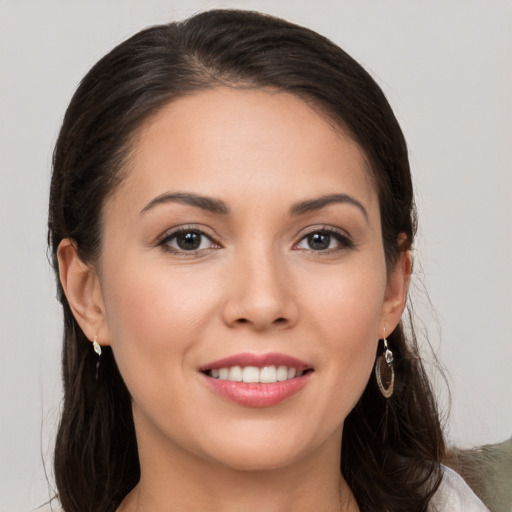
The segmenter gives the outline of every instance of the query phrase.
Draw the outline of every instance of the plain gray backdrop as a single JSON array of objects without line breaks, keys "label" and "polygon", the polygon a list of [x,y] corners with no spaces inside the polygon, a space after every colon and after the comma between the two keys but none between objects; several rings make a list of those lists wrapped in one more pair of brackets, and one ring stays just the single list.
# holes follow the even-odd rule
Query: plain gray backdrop
[{"label": "plain gray backdrop", "polygon": [[[505,0],[414,1],[406,0],[262,0],[217,2],[194,0],[105,0],[101,1],[43,0],[0,0],[0,418],[0,512],[28,511],[48,499],[49,491],[43,468],[43,456],[51,478],[51,451],[61,398],[59,359],[61,338],[60,316],[53,279],[46,257],[46,211],[52,149],[65,108],[77,84],[93,63],[119,42],[145,26],[181,18],[210,7],[235,7],[261,10],[307,26],[333,39],[367,68],[382,87],[398,117],[408,141],[418,203],[420,227],[412,289],[422,333],[427,335],[448,373],[453,401],[447,427],[449,439],[463,447],[506,440],[512,433],[512,184],[512,2]],[[446,388],[436,379],[444,412],[449,409]],[[431,309],[421,288],[426,287],[435,310]]]}]

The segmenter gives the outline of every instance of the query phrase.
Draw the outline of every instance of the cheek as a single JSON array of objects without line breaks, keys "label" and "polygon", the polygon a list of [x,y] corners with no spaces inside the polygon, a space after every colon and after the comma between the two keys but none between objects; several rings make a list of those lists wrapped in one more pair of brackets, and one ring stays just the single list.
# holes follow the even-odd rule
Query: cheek
[{"label": "cheek", "polygon": [[307,286],[309,290],[307,302],[313,316],[319,319],[321,328],[331,331],[328,338],[333,339],[339,338],[350,344],[355,351],[365,339],[375,339],[378,335],[381,314],[386,288],[386,277],[384,265],[374,265],[354,266],[336,273],[324,276],[323,283],[318,277]]},{"label": "cheek", "polygon": [[207,285],[208,279],[197,279],[193,272],[185,272],[177,273],[164,266],[153,268],[135,267],[132,272],[129,265],[121,263],[108,274],[109,278],[105,283],[107,319],[112,338],[112,344],[116,345],[134,337],[138,343],[145,344],[159,341],[165,347],[173,337],[174,329],[194,329],[199,324],[205,309],[215,302],[211,286]]},{"label": "cheek", "polygon": [[315,304],[314,309],[310,309],[318,340],[322,345],[322,367],[326,369],[326,392],[332,407],[328,408],[335,415],[345,417],[356,404],[365,388],[373,368],[379,335],[379,329],[386,284],[385,271],[377,267],[372,272],[372,267],[366,266],[364,270],[356,270],[333,281],[325,293],[317,293],[315,300],[310,300],[310,304]]},{"label": "cheek", "polygon": [[211,311],[217,305],[210,286],[206,285],[207,279],[195,280],[191,274],[177,274],[164,266],[154,268],[132,265],[128,262],[118,263],[104,274],[109,276],[103,287],[106,293],[105,303],[110,340],[117,363],[128,387],[135,392],[140,380],[144,378],[144,386],[164,387],[170,385],[176,373],[177,366],[181,367],[187,359],[187,355],[193,348],[204,330]]}]

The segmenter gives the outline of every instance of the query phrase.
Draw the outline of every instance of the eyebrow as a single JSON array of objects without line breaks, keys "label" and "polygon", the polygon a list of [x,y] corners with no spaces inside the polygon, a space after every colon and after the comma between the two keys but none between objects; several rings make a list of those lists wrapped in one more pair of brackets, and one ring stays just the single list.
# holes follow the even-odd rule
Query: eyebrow
[{"label": "eyebrow", "polygon": [[367,211],[363,205],[355,198],[349,195],[341,193],[342,194],[333,194],[325,195],[315,199],[302,201],[295,204],[291,207],[290,212],[292,216],[300,215],[319,210],[333,203],[353,205],[359,209],[368,223],[369,218]]},{"label": "eyebrow", "polygon": [[[230,209],[224,201],[214,198],[193,193],[163,193],[152,200],[141,210],[140,215],[145,213],[158,205],[175,202],[181,203],[200,208],[206,211],[216,214],[227,215],[230,213]],[[293,205],[290,209],[290,215],[295,216],[320,210],[333,203],[344,204],[349,204],[358,208],[368,223],[368,214],[365,208],[358,200],[347,194],[342,193],[325,195],[315,199],[301,201]]]},{"label": "eyebrow", "polygon": [[197,207],[212,213],[226,215],[230,213],[230,209],[224,201],[192,193],[163,193],[152,200],[141,210],[140,214],[142,215],[158,205],[175,202],[181,203]]}]

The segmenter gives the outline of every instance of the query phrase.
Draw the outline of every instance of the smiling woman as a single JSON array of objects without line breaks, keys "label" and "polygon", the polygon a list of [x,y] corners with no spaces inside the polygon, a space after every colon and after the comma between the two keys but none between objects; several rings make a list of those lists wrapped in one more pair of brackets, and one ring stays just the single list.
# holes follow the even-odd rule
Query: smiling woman
[{"label": "smiling woman", "polygon": [[435,402],[412,336],[408,340],[400,318],[405,307],[415,229],[413,198],[405,141],[386,99],[369,75],[342,50],[314,32],[265,15],[236,11],[208,11],[183,22],[149,28],[123,43],[96,64],[82,82],[68,109],[55,151],[49,215],[49,234],[65,321],[63,364],[65,400],[55,451],[55,470],[59,499],[65,511],[310,511],[387,511],[486,510],[465,484],[441,465],[444,443]]}]

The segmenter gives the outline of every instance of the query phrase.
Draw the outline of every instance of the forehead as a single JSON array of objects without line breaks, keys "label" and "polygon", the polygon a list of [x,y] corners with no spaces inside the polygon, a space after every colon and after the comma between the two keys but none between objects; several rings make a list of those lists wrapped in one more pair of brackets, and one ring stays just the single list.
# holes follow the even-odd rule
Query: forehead
[{"label": "forehead", "polygon": [[132,192],[134,202],[142,202],[167,191],[189,191],[216,196],[230,196],[235,202],[237,194],[261,205],[278,197],[300,202],[305,196],[328,194],[336,188],[345,193],[350,192],[366,203],[374,203],[377,198],[366,157],[358,144],[317,109],[292,94],[280,92],[219,88],[196,93],[174,101],[164,107],[143,125],[137,134],[126,170],[126,179],[114,196]]}]

